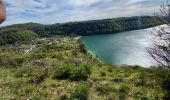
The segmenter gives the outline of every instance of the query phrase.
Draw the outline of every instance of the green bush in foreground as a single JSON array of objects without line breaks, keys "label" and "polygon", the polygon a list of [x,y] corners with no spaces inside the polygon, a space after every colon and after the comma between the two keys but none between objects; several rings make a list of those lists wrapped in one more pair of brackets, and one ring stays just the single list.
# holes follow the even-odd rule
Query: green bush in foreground
[{"label": "green bush in foreground", "polygon": [[85,65],[83,66],[81,66],[77,68],[74,68],[72,71],[71,78],[70,76],[71,80],[87,80],[87,79],[91,73],[91,70],[89,66]]},{"label": "green bush in foreground", "polygon": [[76,81],[84,80],[88,80],[87,79],[91,73],[91,68],[89,66],[85,65],[78,67],[74,66],[70,64],[64,64],[62,65],[58,68],[57,69],[54,74],[53,77],[53,79],[68,79]]},{"label": "green bush in foreground", "polygon": [[120,99],[125,99],[128,94],[128,93],[130,89],[127,85],[124,84],[120,86],[119,91],[120,95],[119,96]]},{"label": "green bush in foreground", "polygon": [[70,100],[88,100],[89,92],[89,86],[87,84],[83,84],[79,86],[75,89],[75,90],[71,95]]},{"label": "green bush in foreground", "polygon": [[73,65],[67,64],[63,64],[58,68],[57,69],[54,74],[53,77],[53,79],[65,79],[69,78],[71,74],[71,70],[73,69]]},{"label": "green bush in foreground", "polygon": [[104,85],[99,83],[96,87],[95,87],[97,92],[101,95],[108,95],[110,93],[116,93],[117,91],[118,90],[114,87],[108,85]]}]

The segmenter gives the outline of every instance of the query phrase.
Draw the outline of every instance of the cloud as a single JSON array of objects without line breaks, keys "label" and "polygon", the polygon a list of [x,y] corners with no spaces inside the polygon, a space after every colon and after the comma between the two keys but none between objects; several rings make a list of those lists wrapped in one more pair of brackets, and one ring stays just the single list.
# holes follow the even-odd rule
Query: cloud
[{"label": "cloud", "polygon": [[31,22],[35,22],[45,24],[61,23],[65,22],[74,21],[91,20],[107,18],[118,17],[132,16],[143,15],[152,15],[154,10],[158,8],[159,6],[165,0],[4,0],[5,5],[7,10],[7,21],[1,25],[7,25],[20,23]]}]

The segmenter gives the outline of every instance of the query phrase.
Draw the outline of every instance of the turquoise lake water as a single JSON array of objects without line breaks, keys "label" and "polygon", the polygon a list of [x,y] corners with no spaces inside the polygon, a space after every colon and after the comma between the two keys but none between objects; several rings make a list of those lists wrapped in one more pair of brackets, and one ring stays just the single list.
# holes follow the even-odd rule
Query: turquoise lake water
[{"label": "turquoise lake water", "polygon": [[85,45],[87,49],[91,52],[99,59],[103,62],[108,64],[119,65],[125,64],[130,65],[139,65],[145,67],[147,67],[153,65],[153,62],[149,56],[147,52],[147,49],[152,43],[153,34],[151,32],[152,29],[150,28],[148,29],[144,29],[132,31],[118,33],[114,34],[104,35],[86,36],[83,36],[81,39],[82,41]]}]

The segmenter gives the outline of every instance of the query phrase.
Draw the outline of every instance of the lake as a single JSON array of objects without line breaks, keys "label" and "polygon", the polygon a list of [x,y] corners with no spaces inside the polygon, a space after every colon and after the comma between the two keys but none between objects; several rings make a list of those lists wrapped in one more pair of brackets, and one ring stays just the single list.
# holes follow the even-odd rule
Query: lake
[{"label": "lake", "polygon": [[123,32],[114,34],[104,35],[86,36],[81,37],[82,42],[84,43],[87,49],[91,52],[99,59],[104,63],[108,64],[119,65],[125,64],[130,65],[139,65],[145,67],[147,67],[153,65],[153,62],[147,52],[147,49],[152,43],[153,34],[151,33],[152,29],[150,28],[146,29],[144,29],[132,31]]}]

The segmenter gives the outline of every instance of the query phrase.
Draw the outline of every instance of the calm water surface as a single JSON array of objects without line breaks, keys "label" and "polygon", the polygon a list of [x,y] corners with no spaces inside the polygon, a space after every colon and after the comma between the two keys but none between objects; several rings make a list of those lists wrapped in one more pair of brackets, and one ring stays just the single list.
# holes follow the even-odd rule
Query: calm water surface
[{"label": "calm water surface", "polygon": [[105,63],[109,64],[120,65],[124,64],[133,65],[140,65],[146,67],[150,66],[154,63],[153,62],[149,56],[146,49],[151,45],[153,36],[151,32],[152,29],[148,28],[150,29],[144,29],[133,31],[124,32],[115,34],[103,35],[89,36],[85,36],[81,38],[87,49],[95,55],[102,61]]}]

